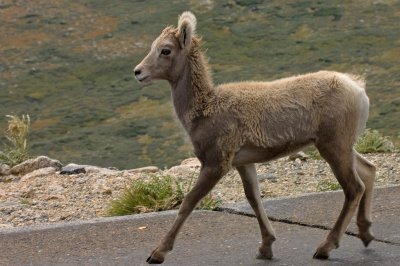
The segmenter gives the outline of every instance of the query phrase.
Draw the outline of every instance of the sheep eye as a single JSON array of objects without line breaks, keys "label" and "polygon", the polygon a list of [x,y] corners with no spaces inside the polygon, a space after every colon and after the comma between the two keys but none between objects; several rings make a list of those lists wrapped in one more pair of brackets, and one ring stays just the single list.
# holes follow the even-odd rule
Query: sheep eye
[{"label": "sheep eye", "polygon": [[171,50],[167,49],[162,49],[161,52],[162,55],[169,55],[171,52]]}]

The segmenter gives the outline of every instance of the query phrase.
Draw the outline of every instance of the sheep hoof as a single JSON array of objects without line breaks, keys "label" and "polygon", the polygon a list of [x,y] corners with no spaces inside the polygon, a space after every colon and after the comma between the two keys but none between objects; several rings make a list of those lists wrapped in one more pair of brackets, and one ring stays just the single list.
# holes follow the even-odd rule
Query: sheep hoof
[{"label": "sheep hoof", "polygon": [[271,260],[273,256],[272,257],[272,253],[271,255],[267,255],[260,253],[258,253],[256,259],[265,260]]},{"label": "sheep hoof", "polygon": [[368,237],[365,236],[362,238],[361,239],[365,247],[369,247],[368,246],[373,239],[374,241],[375,237],[373,235],[369,235]]},{"label": "sheep hoof", "polygon": [[320,254],[317,250],[313,256],[314,259],[325,260],[326,260],[330,257],[329,256],[328,254]]},{"label": "sheep hoof", "polygon": [[372,243],[370,242],[376,238],[373,237],[369,239],[361,239],[364,244],[365,247],[368,247],[369,243]]},{"label": "sheep hoof", "polygon": [[263,247],[260,247],[256,258],[262,260],[271,260],[273,256],[273,254],[271,246],[267,246]]},{"label": "sheep hoof", "polygon": [[161,264],[164,262],[161,260],[157,260],[159,259],[152,258],[152,256],[151,256],[145,261],[149,264]]},{"label": "sheep hoof", "polygon": [[261,253],[263,252],[258,252],[257,255],[256,259],[257,258],[259,260],[272,260],[272,252],[264,253],[265,252]]}]

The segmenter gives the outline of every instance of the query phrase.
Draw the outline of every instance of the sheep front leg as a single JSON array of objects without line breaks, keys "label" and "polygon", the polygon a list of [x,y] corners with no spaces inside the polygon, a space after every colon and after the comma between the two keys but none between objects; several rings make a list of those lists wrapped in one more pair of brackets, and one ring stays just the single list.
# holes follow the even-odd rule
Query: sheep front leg
[{"label": "sheep front leg", "polygon": [[258,221],[262,237],[262,244],[259,249],[258,259],[272,259],[273,255],[272,249],[272,245],[276,238],[274,231],[270,223],[265,210],[263,207],[261,200],[258,183],[256,169],[254,164],[250,164],[248,165],[236,167],[241,177],[246,197],[248,201],[255,213]]},{"label": "sheep front leg", "polygon": [[187,218],[201,199],[206,196],[217,183],[223,175],[219,169],[207,167],[202,167],[197,182],[191,190],[185,197],[180,207],[177,217],[174,222],[171,228],[162,240],[158,246],[151,254],[147,261],[150,264],[161,264],[164,260],[167,253],[172,250],[174,242],[179,231]]}]

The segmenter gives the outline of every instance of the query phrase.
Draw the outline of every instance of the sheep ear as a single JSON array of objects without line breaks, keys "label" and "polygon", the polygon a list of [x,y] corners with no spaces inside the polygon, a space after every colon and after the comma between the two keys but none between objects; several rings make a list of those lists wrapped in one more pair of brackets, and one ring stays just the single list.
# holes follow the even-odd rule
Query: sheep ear
[{"label": "sheep ear", "polygon": [[190,44],[191,46],[192,39],[195,34],[196,26],[196,18],[191,12],[187,11],[181,14],[178,21],[178,28],[177,37],[179,41],[180,45],[182,49],[190,49]]}]

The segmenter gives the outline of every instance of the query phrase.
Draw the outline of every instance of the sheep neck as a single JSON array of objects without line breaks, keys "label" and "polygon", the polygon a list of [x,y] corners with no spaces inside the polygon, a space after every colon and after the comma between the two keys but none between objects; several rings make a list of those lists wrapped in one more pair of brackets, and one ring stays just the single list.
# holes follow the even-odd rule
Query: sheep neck
[{"label": "sheep neck", "polygon": [[195,47],[191,51],[185,63],[185,67],[177,81],[175,83],[171,83],[172,89],[172,96],[176,114],[186,130],[190,131],[190,130],[195,124],[198,119],[205,116],[204,111],[208,104],[215,94],[213,88],[213,84],[209,70],[208,64],[201,51]]}]

